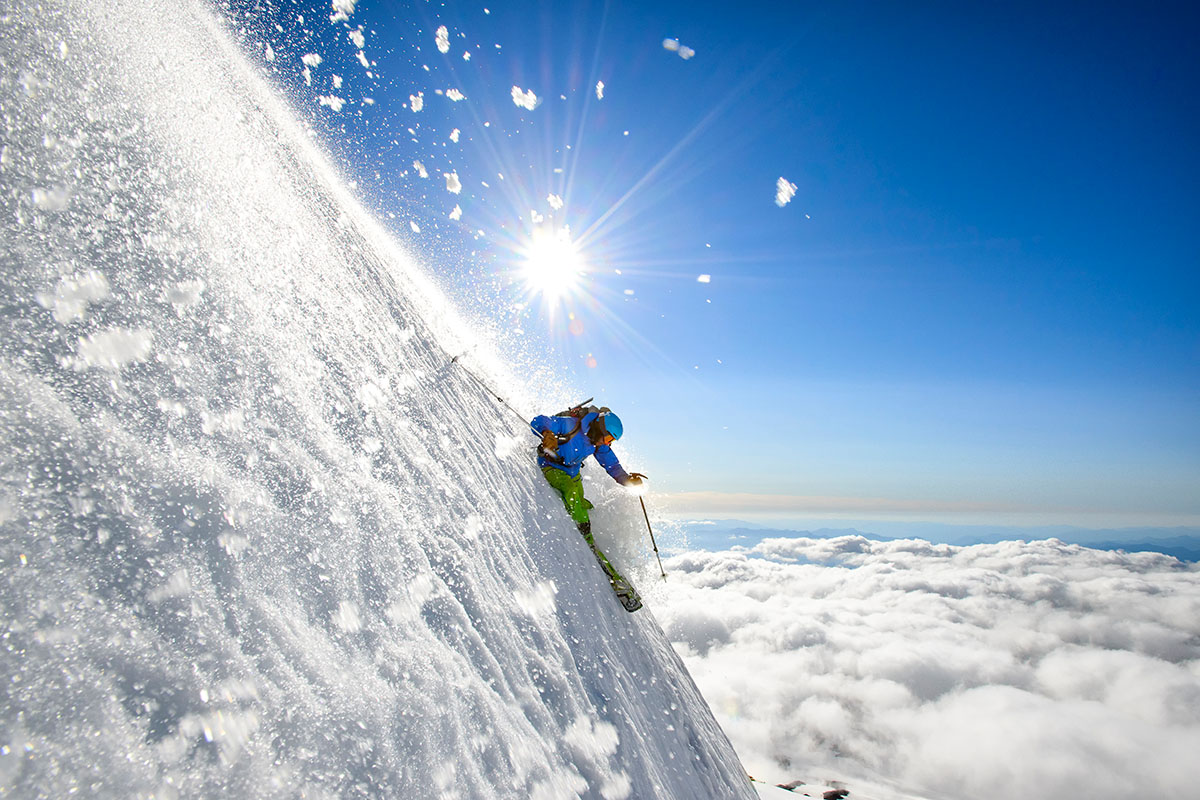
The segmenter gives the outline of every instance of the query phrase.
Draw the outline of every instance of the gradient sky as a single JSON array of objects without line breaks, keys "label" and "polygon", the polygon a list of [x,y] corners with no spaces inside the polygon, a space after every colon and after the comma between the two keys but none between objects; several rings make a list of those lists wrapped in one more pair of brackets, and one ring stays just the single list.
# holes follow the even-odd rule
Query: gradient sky
[{"label": "gradient sky", "polygon": [[[622,413],[628,433],[619,450],[629,468],[649,472],[665,506],[699,515],[748,516],[757,511],[1005,520],[1146,524],[1200,523],[1200,250],[1196,234],[1200,211],[1200,57],[1193,41],[1198,12],[1188,5],[1029,4],[986,9],[954,3],[556,3],[438,4],[360,1],[349,21],[328,22],[329,4],[309,3],[299,24],[291,3],[277,1],[280,32],[253,26],[247,41],[269,40],[275,59],[264,64],[289,87],[363,197],[467,308],[516,333],[526,359],[560,364],[564,381]],[[521,281],[521,254],[533,227],[531,211],[570,229],[588,266],[585,281],[553,307]],[[530,111],[512,102],[511,87],[535,91],[541,103]],[[370,76],[346,33],[362,25]],[[774,203],[780,176],[798,187],[788,206]],[[309,51],[325,57],[303,84],[300,57]],[[687,61],[662,45],[669,36],[696,51]],[[322,94],[347,100],[340,112],[316,103]],[[434,32],[448,28],[450,51],[439,53]],[[462,193],[446,192],[445,171],[459,176]],[[438,93],[453,87],[467,96],[457,103]],[[551,192],[566,202],[557,213],[546,201]]]}]

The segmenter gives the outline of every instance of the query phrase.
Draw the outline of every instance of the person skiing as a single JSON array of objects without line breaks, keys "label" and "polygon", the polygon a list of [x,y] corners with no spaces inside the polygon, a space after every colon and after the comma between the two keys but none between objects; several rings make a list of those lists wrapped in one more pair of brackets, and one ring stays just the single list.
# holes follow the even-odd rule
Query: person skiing
[{"label": "person skiing", "polygon": [[592,455],[613,479],[625,486],[640,486],[644,475],[626,472],[611,448],[611,443],[621,436],[623,428],[620,418],[609,409],[581,405],[552,416],[540,415],[531,420],[531,429],[543,439],[537,449],[538,463],[546,480],[561,496],[568,513],[582,534],[625,608],[632,612],[641,607],[640,597],[630,582],[620,574],[594,542],[589,515],[592,504],[585,498],[580,471],[582,463]]}]

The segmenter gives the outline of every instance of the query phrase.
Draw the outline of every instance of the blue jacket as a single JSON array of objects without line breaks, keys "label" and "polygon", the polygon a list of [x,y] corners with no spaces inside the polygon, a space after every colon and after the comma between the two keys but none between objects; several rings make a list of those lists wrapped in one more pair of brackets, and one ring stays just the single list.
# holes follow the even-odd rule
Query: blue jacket
[{"label": "blue jacket", "polygon": [[599,414],[590,412],[580,420],[569,416],[537,416],[531,422],[531,428],[540,437],[546,430],[560,436],[575,433],[571,438],[557,447],[557,453],[562,458],[564,463],[560,464],[546,458],[539,453],[538,460],[539,467],[553,467],[573,476],[577,476],[584,461],[590,456],[594,455],[598,463],[618,482],[624,484],[629,480],[629,475],[622,467],[616,455],[609,445],[593,446],[587,435],[588,428]]}]

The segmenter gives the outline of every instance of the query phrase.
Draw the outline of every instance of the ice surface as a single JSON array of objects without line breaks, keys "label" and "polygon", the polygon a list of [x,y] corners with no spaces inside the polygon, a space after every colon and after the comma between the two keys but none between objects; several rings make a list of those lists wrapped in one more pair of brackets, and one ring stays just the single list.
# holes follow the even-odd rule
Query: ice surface
[{"label": "ice surface", "polygon": [[[172,797],[753,798],[732,750],[651,614],[621,610],[587,548],[531,461],[528,429],[451,359],[470,349],[471,366],[518,404],[536,405],[402,251],[354,201],[307,134],[229,41],[207,6],[190,2],[45,0],[37,13],[0,14],[0,115],[5,133],[0,189],[4,334],[0,345],[0,795],[14,797]],[[608,550],[636,580],[650,580],[636,542],[641,520],[619,490],[590,490]],[[334,0],[332,17],[353,14],[353,2]]]}]

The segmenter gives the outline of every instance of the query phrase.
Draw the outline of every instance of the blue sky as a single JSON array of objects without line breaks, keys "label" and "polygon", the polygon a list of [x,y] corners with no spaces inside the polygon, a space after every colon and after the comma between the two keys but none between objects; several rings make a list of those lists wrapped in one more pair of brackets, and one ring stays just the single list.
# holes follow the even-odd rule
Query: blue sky
[{"label": "blue sky", "polygon": [[[327,4],[310,4],[302,26],[282,2],[271,70],[292,88],[364,198],[469,309],[517,332],[525,357],[561,363],[564,380],[623,414],[627,466],[650,473],[665,503],[682,512],[746,517],[757,511],[1002,520],[1143,524],[1200,522],[1200,301],[1198,55],[1190,40],[1197,13],[1185,5],[1156,4],[1151,10],[1069,4],[975,8],[961,4],[579,3],[434,4],[360,1],[350,19],[329,25]],[[522,255],[532,230],[531,211],[553,226],[568,225],[587,270],[573,292],[553,305],[522,280]],[[324,55],[308,88],[299,78],[305,51]],[[346,34],[363,25],[369,77]],[[535,91],[541,102],[530,111],[512,102],[511,87]],[[773,201],[780,176],[797,186],[784,208]],[[338,113],[314,103],[328,93],[348,100]],[[662,46],[668,37],[696,51],[689,60]],[[438,52],[435,30],[447,26],[450,52]],[[445,171],[459,176],[462,193],[446,192]],[[452,88],[467,96],[458,103],[437,92]]]}]

